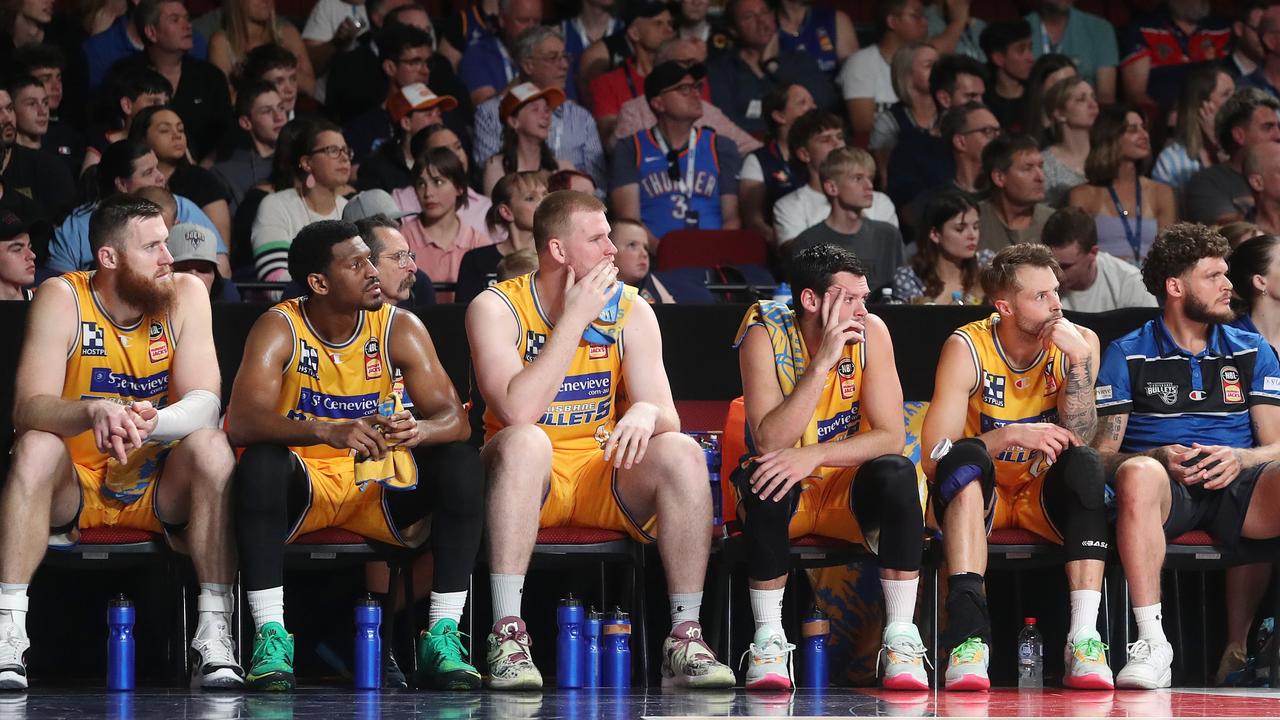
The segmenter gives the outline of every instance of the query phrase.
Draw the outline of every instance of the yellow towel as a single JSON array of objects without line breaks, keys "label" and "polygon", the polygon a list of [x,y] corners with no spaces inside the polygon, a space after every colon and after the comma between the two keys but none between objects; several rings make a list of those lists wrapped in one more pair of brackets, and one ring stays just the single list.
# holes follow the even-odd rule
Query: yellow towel
[{"label": "yellow towel", "polygon": [[[401,491],[414,489],[417,485],[417,468],[409,450],[402,447],[391,447],[381,460],[368,459],[355,462],[356,485],[363,492],[371,482],[381,483],[387,489]],[[400,395],[393,392],[379,403],[379,414],[388,417],[403,411]]]}]

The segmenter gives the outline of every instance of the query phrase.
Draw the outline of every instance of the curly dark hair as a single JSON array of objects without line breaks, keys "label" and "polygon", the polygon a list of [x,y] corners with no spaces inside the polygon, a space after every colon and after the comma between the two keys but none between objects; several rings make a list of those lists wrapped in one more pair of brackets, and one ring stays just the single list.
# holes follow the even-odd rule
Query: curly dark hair
[{"label": "curly dark hair", "polygon": [[1166,298],[1166,282],[1168,278],[1180,276],[1203,258],[1226,258],[1230,251],[1228,242],[1216,229],[1197,223],[1180,222],[1160,230],[1142,267],[1142,275],[1145,287],[1163,304]]}]

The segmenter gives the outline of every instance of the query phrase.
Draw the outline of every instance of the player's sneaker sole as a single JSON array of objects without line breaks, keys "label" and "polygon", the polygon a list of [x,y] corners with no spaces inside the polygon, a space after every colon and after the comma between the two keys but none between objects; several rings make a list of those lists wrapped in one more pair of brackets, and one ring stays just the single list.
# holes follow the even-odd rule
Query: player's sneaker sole
[{"label": "player's sneaker sole", "polygon": [[927,680],[923,680],[909,673],[900,673],[893,676],[886,676],[882,682],[882,688],[892,690],[906,690],[910,691],[919,690],[926,690],[930,689]]},{"label": "player's sneaker sole", "polygon": [[752,679],[744,683],[745,689],[754,691],[758,690],[763,691],[788,691],[793,689],[791,679],[784,674],[778,673],[767,673],[760,677]]},{"label": "player's sneaker sole", "polygon": [[1063,682],[1064,687],[1071,689],[1088,690],[1113,690],[1116,686],[1111,679],[1099,674],[1091,673],[1078,676],[1072,676],[1064,677]]},{"label": "player's sneaker sole", "polygon": [[973,691],[984,692],[990,690],[990,680],[988,676],[973,674],[966,674],[956,679],[946,681],[946,691]]},{"label": "player's sneaker sole", "polygon": [[466,691],[479,689],[482,685],[480,674],[460,670],[454,672],[435,674],[424,674],[418,684],[435,690],[450,691]]},{"label": "player's sneaker sole", "polygon": [[191,688],[197,690],[243,690],[246,681],[232,668],[224,667],[213,670],[206,674],[200,674],[198,668],[193,675],[191,681]]},{"label": "player's sneaker sole", "polygon": [[272,692],[289,692],[295,688],[295,677],[293,673],[279,672],[272,672],[256,677],[247,678],[247,686],[253,690]]},{"label": "player's sneaker sole", "polygon": [[28,688],[28,680],[25,674],[21,674],[13,671],[0,671],[0,690],[23,690]]},{"label": "player's sneaker sole", "polygon": [[540,690],[543,686],[542,678],[538,676],[531,677],[527,676],[508,679],[499,678],[495,678],[491,676],[486,684],[488,688],[494,690]]},{"label": "player's sneaker sole", "polygon": [[1126,676],[1122,675],[1116,679],[1115,687],[1119,689],[1132,689],[1151,690],[1171,687],[1171,669],[1166,669],[1159,678],[1154,681],[1145,677]]}]

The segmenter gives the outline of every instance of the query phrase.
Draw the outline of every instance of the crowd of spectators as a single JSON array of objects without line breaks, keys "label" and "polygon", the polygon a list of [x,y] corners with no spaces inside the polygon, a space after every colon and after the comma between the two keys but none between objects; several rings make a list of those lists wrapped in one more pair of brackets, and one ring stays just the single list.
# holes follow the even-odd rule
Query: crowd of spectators
[{"label": "crowd of spectators", "polygon": [[837,3],[754,0],[584,0],[561,17],[539,0],[481,0],[459,10],[416,0],[329,0],[289,5],[289,18],[270,0],[134,0],[53,5],[45,0],[5,0],[0,11],[0,207],[35,259],[35,278],[22,283],[17,262],[0,282],[29,287],[42,276],[91,266],[86,223],[95,204],[112,193],[149,191],[173,209],[173,253],[183,271],[213,263],[213,296],[256,298],[290,279],[284,257],[298,231],[317,220],[379,216],[406,246],[396,263],[419,288],[412,301],[468,301],[499,277],[501,266],[528,267],[531,211],[547,191],[570,186],[606,199],[617,232],[618,262],[654,302],[678,301],[652,260],[659,242],[672,231],[744,229],[766,242],[775,279],[796,249],[825,241],[850,247],[867,263],[877,299],[919,303],[982,302],[975,274],[1001,246],[1043,241],[1060,257],[1065,304],[1090,311],[1146,303],[1132,281],[1158,230],[1182,219],[1214,225],[1253,223],[1264,233],[1280,232],[1280,6],[1249,0],[1217,18],[1206,0],[1170,0],[1118,27],[1068,0],[1024,1],[1025,16],[987,16],[969,0],[879,0],[873,14]]}]

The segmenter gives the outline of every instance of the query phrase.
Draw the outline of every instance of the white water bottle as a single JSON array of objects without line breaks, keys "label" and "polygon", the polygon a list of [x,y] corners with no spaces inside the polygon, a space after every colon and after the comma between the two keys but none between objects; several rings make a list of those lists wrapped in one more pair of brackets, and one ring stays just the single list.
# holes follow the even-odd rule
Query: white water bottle
[{"label": "white water bottle", "polygon": [[1018,689],[1038,689],[1043,687],[1043,643],[1041,635],[1036,626],[1036,618],[1028,617],[1024,619],[1025,624],[1018,636]]}]

